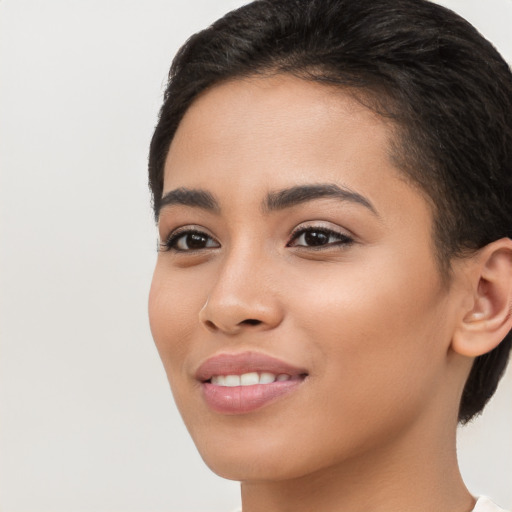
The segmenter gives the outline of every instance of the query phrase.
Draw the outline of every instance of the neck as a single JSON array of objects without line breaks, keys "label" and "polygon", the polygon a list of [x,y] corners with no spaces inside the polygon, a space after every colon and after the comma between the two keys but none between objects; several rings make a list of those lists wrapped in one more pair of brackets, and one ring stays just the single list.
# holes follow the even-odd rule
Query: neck
[{"label": "neck", "polygon": [[476,503],[462,481],[456,457],[456,425],[448,428],[429,430],[423,428],[391,441],[388,445],[343,462],[301,477],[279,481],[242,482],[242,496],[243,512],[309,512],[313,510],[327,510],[331,512],[387,512],[391,511],[438,512],[470,512]]}]

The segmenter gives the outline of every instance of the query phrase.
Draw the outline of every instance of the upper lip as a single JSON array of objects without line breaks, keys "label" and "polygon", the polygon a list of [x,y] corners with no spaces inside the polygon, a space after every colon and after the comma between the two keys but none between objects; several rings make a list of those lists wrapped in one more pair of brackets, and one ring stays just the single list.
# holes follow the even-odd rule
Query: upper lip
[{"label": "upper lip", "polygon": [[256,372],[267,372],[277,374],[287,374],[291,376],[302,375],[308,375],[305,369],[297,367],[279,359],[257,352],[244,352],[231,354],[225,353],[216,355],[208,359],[199,366],[195,374],[196,379],[203,382],[210,380],[213,376],[222,375],[241,375],[245,373]]}]

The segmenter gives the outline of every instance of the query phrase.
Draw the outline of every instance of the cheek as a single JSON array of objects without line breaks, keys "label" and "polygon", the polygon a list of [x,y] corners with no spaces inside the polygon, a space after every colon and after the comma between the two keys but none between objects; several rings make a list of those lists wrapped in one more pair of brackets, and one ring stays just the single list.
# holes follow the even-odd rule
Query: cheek
[{"label": "cheek", "polygon": [[157,263],[150,290],[148,307],[150,324],[152,335],[169,378],[173,376],[175,370],[182,366],[183,361],[187,355],[191,339],[198,323],[198,317],[201,301],[201,291],[197,286],[193,286],[174,275],[169,275],[160,263]]},{"label": "cheek", "polygon": [[334,457],[345,450],[349,453],[385,441],[394,432],[402,431],[414,421],[435,395],[435,388],[441,385],[442,353],[432,341],[438,316],[431,308],[428,316],[424,309],[435,294],[426,292],[422,297],[409,293],[397,293],[396,282],[390,279],[369,282],[363,281],[361,276],[354,274],[341,281],[332,279],[325,282],[324,293],[309,292],[298,293],[304,300],[296,301],[296,324],[300,339],[309,340],[308,351],[314,355],[312,378],[315,383],[314,393],[309,398],[310,407],[318,413],[300,421],[305,445],[309,435],[326,440],[317,446],[317,451]]},{"label": "cheek", "polygon": [[[291,309],[298,311],[295,320],[304,338],[310,340],[320,358],[329,363],[318,367],[325,371],[326,383],[341,386],[340,397],[345,393],[355,402],[372,397],[396,397],[397,393],[406,396],[414,391],[422,393],[441,366],[449,335],[443,324],[446,315],[443,291],[439,285],[436,270],[430,261],[425,264],[416,256],[412,260],[379,254],[378,258],[345,267],[341,266],[318,275],[318,282],[309,287],[304,281],[294,295],[295,301]],[[424,376],[423,381],[417,379],[418,374]],[[425,360],[432,364],[425,369]]]}]

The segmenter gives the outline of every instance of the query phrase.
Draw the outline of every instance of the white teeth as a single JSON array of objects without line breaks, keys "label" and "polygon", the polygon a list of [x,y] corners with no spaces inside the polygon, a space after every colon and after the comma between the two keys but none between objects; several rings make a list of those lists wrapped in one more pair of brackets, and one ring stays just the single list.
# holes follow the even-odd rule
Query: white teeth
[{"label": "white teeth", "polygon": [[259,377],[258,373],[254,372],[250,372],[252,373],[247,373],[240,376],[240,383],[242,386],[246,386],[255,385],[259,383]]},{"label": "white teeth", "polygon": [[226,376],[225,377],[224,386],[230,387],[234,387],[242,385],[241,384],[241,377],[238,375],[228,375]]},{"label": "white teeth", "polygon": [[264,372],[260,374],[259,381],[260,384],[268,384],[273,382],[276,380],[276,376],[274,374],[266,372]]},{"label": "white teeth", "polygon": [[275,374],[268,372],[256,373],[258,372],[250,372],[240,375],[220,375],[212,376],[210,382],[215,385],[228,387],[245,386],[250,386],[260,384],[269,384],[278,381],[280,382],[290,380],[291,376],[287,374],[280,374],[276,376]]}]

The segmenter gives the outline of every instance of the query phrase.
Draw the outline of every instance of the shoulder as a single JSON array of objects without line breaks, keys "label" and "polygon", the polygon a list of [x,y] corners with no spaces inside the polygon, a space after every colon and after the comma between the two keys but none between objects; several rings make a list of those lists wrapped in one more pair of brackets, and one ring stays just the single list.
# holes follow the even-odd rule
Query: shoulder
[{"label": "shoulder", "polygon": [[478,498],[476,505],[472,512],[508,512],[503,509],[499,507],[495,504],[488,498],[484,496]]}]

